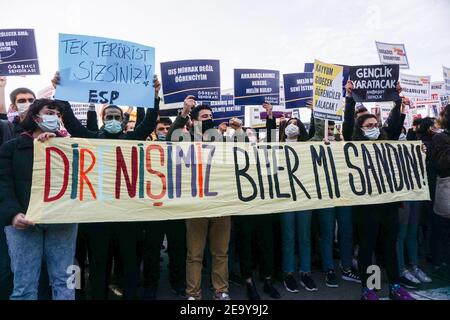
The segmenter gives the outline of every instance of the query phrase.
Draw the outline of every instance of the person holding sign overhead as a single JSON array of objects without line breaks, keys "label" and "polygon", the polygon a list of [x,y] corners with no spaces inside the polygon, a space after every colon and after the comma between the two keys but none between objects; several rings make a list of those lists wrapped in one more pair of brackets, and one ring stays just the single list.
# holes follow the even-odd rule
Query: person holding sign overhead
[{"label": "person holding sign overhead", "polygon": [[[92,298],[96,300],[103,300],[107,299],[107,275],[108,249],[111,242],[114,237],[117,239],[124,262],[125,282],[124,291],[124,299],[136,299],[139,275],[139,269],[137,263],[137,238],[138,228],[137,224],[133,222],[127,223],[92,223],[86,226],[89,242],[91,255],[90,268],[90,281],[92,292]],[[100,139],[145,140],[155,128],[159,110],[159,103],[160,99],[158,96],[160,84],[156,77],[153,84],[155,92],[155,107],[147,110],[144,120],[132,131],[124,133],[122,125],[123,119],[123,112],[121,108],[115,105],[109,105],[104,108],[102,116],[104,126],[97,131],[91,131],[84,127],[81,123],[75,116],[68,102],[62,101],[64,105],[63,122],[66,128],[72,137]],[[59,84],[59,74],[57,73],[53,82]]]},{"label": "person holding sign overhead", "polygon": [[[224,217],[208,218],[198,218],[186,220],[186,241],[187,248],[186,271],[186,294],[188,300],[198,300],[202,298],[201,285],[203,255],[208,235],[212,259],[212,283],[214,290],[214,300],[230,300],[229,292],[228,269],[228,251],[230,236],[231,220],[229,216]],[[206,105],[197,105],[194,96],[187,96],[184,102],[183,109],[170,128],[167,137],[167,141],[224,141],[224,137],[214,126],[212,118],[212,111],[210,107]],[[188,114],[191,114],[193,125],[187,133],[183,129],[188,121]]]},{"label": "person holding sign overhead", "polygon": [[[354,206],[354,218],[357,228],[359,241],[358,264],[362,288],[362,300],[378,300],[378,296],[368,282],[369,275],[368,268],[373,265],[372,258],[379,236],[383,246],[383,250],[389,285],[389,297],[394,300],[414,300],[411,296],[400,284],[400,279],[397,255],[397,243],[399,218],[398,213],[399,203],[389,203]],[[405,97],[395,101],[395,105],[390,114],[385,126],[379,130],[377,116],[370,114],[366,114],[357,118],[354,128],[348,129],[353,132],[351,140],[356,141],[398,140],[402,129],[405,116],[403,113],[404,108],[404,104],[408,103],[408,99]],[[346,86],[346,111],[350,113],[354,112],[355,103],[352,97],[353,84],[350,80]],[[401,93],[401,86],[397,82],[397,91]]]}]

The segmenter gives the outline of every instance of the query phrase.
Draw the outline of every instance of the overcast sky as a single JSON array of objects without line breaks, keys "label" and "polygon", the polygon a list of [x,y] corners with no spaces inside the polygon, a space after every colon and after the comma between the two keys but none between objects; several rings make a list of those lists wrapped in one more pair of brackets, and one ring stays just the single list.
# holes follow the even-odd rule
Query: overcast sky
[{"label": "overcast sky", "polygon": [[188,59],[220,59],[222,88],[231,88],[233,84],[233,68],[259,68],[276,69],[284,73],[302,72],[304,63],[311,62],[316,58],[325,62],[353,65],[380,63],[374,41],[405,43],[410,67],[405,73],[416,75],[432,75],[432,81],[442,81],[442,65],[450,66],[450,0],[365,1],[301,0],[245,0],[174,0],[152,1],[80,0],[72,1],[50,0],[41,1],[31,0],[0,0],[0,29],[13,28],[31,28],[35,29],[41,76],[15,77],[8,78],[7,93],[19,86],[27,86],[37,92],[47,85],[58,65],[58,33],[70,33],[121,39],[156,47],[156,69],[159,74],[159,62]]}]

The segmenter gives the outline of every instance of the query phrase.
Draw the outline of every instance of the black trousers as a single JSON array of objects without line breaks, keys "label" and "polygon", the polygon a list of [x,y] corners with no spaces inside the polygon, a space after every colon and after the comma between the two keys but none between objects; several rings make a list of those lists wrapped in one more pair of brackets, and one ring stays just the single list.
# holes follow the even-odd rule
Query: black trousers
[{"label": "black trousers", "polygon": [[382,247],[382,251],[389,284],[395,284],[399,283],[399,274],[396,244],[398,236],[398,203],[390,203],[388,204],[383,204],[356,206],[354,208],[353,218],[357,227],[359,243],[358,262],[359,272],[363,287],[367,285],[367,280],[370,275],[366,272],[368,267],[373,264],[372,259],[378,239]]},{"label": "black trousers", "polygon": [[0,225],[0,300],[8,300],[12,292],[13,288],[13,275],[11,269],[11,264],[8,249],[6,238],[3,225]]},{"label": "black trousers", "polygon": [[136,243],[137,233],[137,224],[134,222],[119,222],[117,223],[94,223],[86,225],[86,232],[89,238],[90,255],[89,272],[89,277],[91,288],[91,295],[93,300],[106,300],[108,296],[108,285],[110,277],[110,266],[108,266],[108,257],[109,249],[113,239],[117,241],[123,263],[125,281],[124,288],[124,299],[129,300],[134,300],[137,296],[137,290],[139,278],[139,269],[137,263],[137,247]]},{"label": "black trousers", "polygon": [[252,240],[255,236],[258,251],[260,270],[260,276],[265,278],[271,276],[272,276],[274,267],[273,257],[274,253],[273,239],[273,228],[274,216],[270,214],[261,215],[237,216],[233,218],[235,223],[236,233],[236,241],[238,244],[238,249],[241,274],[242,279],[248,279],[252,277],[252,257],[254,256],[252,253]]},{"label": "black trousers", "polygon": [[167,241],[169,261],[169,270],[170,284],[174,285],[178,283],[185,283],[186,279],[186,227],[185,220],[169,220],[165,221],[159,221],[145,222],[144,229],[145,229],[144,242],[143,264],[144,274],[144,288],[157,287],[160,277],[160,255],[161,247],[163,243],[165,234],[167,237]]}]

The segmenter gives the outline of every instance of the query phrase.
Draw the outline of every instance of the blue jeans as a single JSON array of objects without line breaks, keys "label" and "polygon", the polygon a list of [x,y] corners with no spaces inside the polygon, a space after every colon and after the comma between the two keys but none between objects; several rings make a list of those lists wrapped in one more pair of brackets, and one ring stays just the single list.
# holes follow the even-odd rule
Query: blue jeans
[{"label": "blue jeans", "polygon": [[399,216],[399,230],[397,246],[398,258],[399,271],[401,272],[405,270],[406,266],[405,259],[405,246],[409,260],[409,265],[413,266],[417,266],[418,262],[418,242],[417,238],[418,230],[418,223],[419,213],[422,203],[421,201],[409,201],[404,203],[404,209],[400,211]]},{"label": "blue jeans", "polygon": [[68,280],[71,274],[66,273],[69,266],[74,265],[74,261],[76,242],[77,228],[77,224],[61,224],[59,225],[46,225],[32,226],[25,230],[18,230],[11,226],[6,227],[5,230],[11,262],[11,266],[14,276],[14,287],[12,295],[10,297],[11,300],[37,300],[38,294],[39,279],[43,258],[46,261],[50,282],[52,286],[52,295],[54,300],[75,300],[75,290],[68,287]]},{"label": "blue jeans", "polygon": [[[289,213],[284,213],[280,215],[282,235],[282,257],[283,271],[286,273],[292,273],[296,271],[295,254],[295,239],[297,239],[300,257],[300,272],[311,272],[311,223],[312,213],[309,209],[308,211],[293,212]],[[297,231],[297,238],[295,236]]]},{"label": "blue jeans", "polygon": [[352,207],[336,207],[335,210],[338,224],[338,228],[339,248],[340,252],[341,266],[344,270],[348,270],[352,267],[353,253],[353,230],[352,211]]},{"label": "blue jeans", "polygon": [[335,208],[325,208],[323,209],[319,209],[316,211],[319,215],[320,227],[320,245],[322,265],[323,271],[334,270],[333,255],[334,229],[335,231]]}]

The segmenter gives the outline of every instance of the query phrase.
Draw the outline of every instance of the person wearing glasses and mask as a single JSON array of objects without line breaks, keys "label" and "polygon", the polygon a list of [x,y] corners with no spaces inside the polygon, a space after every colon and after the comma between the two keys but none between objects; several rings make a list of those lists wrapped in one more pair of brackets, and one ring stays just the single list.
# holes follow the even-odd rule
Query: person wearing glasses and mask
[{"label": "person wearing glasses and mask", "polygon": [[[379,237],[383,247],[384,265],[386,269],[389,285],[389,297],[393,300],[414,300],[411,296],[400,284],[400,278],[397,251],[397,244],[399,220],[398,211],[399,207],[399,203],[385,203],[381,204],[377,204],[354,206],[354,213],[353,218],[355,222],[358,233],[359,244],[358,261],[358,266],[361,279],[363,300],[378,300],[378,296],[374,290],[367,287],[367,280],[369,276],[367,269],[372,263],[373,254]],[[360,115],[355,122],[350,122],[346,124],[355,123],[354,127],[347,128],[352,134],[352,141],[366,141],[389,140],[398,141],[402,130],[405,117],[404,110],[405,105],[409,104],[409,99],[406,97],[400,97],[394,102],[394,106],[384,126],[380,128],[377,117],[371,114]],[[346,100],[346,112],[350,115],[354,113],[355,102],[352,96],[353,83],[349,81],[346,87],[347,91]],[[400,83],[397,83],[397,92],[400,94],[402,90]]]},{"label": "person wearing glasses and mask", "polygon": [[[86,225],[86,234],[89,239],[90,251],[90,274],[91,298],[95,300],[106,300],[108,296],[107,269],[108,261],[108,249],[113,239],[117,241],[123,259],[125,280],[123,297],[127,300],[133,300],[137,298],[137,291],[139,279],[139,270],[137,262],[137,239],[139,227],[136,223],[132,222],[120,223],[92,223]],[[67,101],[60,101],[64,105],[63,118],[63,122],[65,127],[72,137],[98,139],[140,140],[145,141],[150,134],[155,129],[159,111],[159,105],[160,99],[158,95],[160,87],[160,83],[156,77],[153,83],[155,94],[154,108],[148,108],[145,116],[142,122],[135,127],[134,131],[124,132],[122,124],[124,116],[122,109],[115,105],[108,105],[103,109],[102,116],[102,120],[104,124],[99,130],[92,131],[83,126],[80,121],[76,118],[70,105]],[[58,85],[58,79],[52,81]],[[58,74],[54,77],[58,78]]]}]

